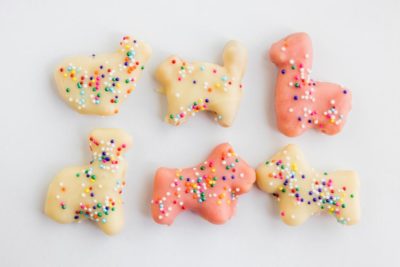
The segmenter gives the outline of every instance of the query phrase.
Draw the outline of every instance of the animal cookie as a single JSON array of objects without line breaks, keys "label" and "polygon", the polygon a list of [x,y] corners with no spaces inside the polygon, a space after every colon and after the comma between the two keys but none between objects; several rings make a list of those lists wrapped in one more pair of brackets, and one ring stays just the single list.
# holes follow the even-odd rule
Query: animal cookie
[{"label": "animal cookie", "polygon": [[115,52],[106,54],[68,58],[59,65],[55,73],[56,84],[59,92],[63,99],[74,109],[83,114],[110,115],[118,113],[121,104],[136,87],[137,82],[151,53],[150,47],[143,42],[131,37],[127,36],[120,41],[119,48]]},{"label": "animal cookie", "polygon": [[334,216],[339,223],[349,225],[357,223],[360,217],[359,190],[359,182],[357,174],[352,171],[325,172],[321,173],[316,171],[307,164],[302,153],[298,147],[294,145],[288,145],[270,159],[257,168],[257,185],[264,191],[272,194],[278,199],[281,218],[287,225],[298,225],[303,223],[311,216],[322,211],[326,211]]},{"label": "animal cookie", "polygon": [[312,46],[310,38],[306,33],[295,33],[272,45],[270,52],[270,57],[272,61],[279,69],[276,85],[275,105],[278,127],[281,132],[288,136],[297,136],[301,134],[309,128],[315,128],[326,134],[332,135],[338,133],[342,128],[351,109],[351,94],[349,89],[332,83],[318,82],[311,78],[312,63],[313,59],[312,50]]},{"label": "animal cookie", "polygon": [[79,222],[83,219],[88,219],[97,223],[101,230],[107,234],[112,235],[118,233],[121,229],[124,223],[124,218],[121,195],[125,184],[126,163],[123,156],[126,150],[131,146],[132,140],[130,136],[122,130],[118,129],[96,129],[90,134],[89,141],[90,149],[92,153],[92,159],[88,165],[65,168],[58,174],[49,186],[45,208],[45,213],[51,218],[60,223],[64,223]]},{"label": "animal cookie", "polygon": [[168,113],[165,120],[171,124],[175,125],[179,125],[198,112],[205,110],[210,111],[216,114],[216,119],[220,125],[227,127],[231,126],[237,112],[242,95],[243,86],[241,82],[247,63],[247,51],[238,41],[229,41],[225,47],[223,53],[223,59],[224,65],[220,66],[215,64],[200,62],[189,63],[175,56],[170,57],[158,67],[156,74],[157,79],[163,87],[159,90],[167,95]]},{"label": "animal cookie", "polygon": [[256,179],[255,172],[248,164],[237,155],[229,144],[221,144],[215,148],[207,160],[192,168],[180,169],[161,168],[157,170],[154,180],[154,188],[152,204],[152,214],[155,221],[160,224],[171,225],[178,214],[186,210],[192,210],[210,222],[216,224],[222,224],[231,218],[234,213],[237,202],[238,196],[249,191]]}]

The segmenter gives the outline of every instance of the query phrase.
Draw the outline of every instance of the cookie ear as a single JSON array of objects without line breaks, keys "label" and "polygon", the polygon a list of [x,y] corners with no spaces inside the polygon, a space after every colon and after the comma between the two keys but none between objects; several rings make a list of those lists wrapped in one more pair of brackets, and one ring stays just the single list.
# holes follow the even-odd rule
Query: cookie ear
[{"label": "cookie ear", "polygon": [[242,44],[237,41],[231,41],[226,44],[226,45],[223,52],[223,58],[224,66],[233,77],[237,77],[239,80],[242,79],[245,70],[247,66],[247,61],[248,57],[247,50]]}]

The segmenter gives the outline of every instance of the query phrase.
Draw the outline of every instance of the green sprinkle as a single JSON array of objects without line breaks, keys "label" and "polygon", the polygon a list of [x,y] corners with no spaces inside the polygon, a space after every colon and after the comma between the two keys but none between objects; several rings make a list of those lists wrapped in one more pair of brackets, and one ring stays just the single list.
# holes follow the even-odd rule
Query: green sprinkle
[{"label": "green sprinkle", "polygon": [[293,64],[291,67],[292,70],[295,70],[296,68],[295,64],[294,66]]},{"label": "green sprinkle", "polygon": [[66,88],[66,92],[69,93],[70,92],[70,88]]},{"label": "green sprinkle", "polygon": [[171,118],[169,119],[171,119],[175,118],[174,117],[173,113],[172,115],[171,113],[169,117]]},{"label": "green sprinkle", "polygon": [[354,198],[354,194],[351,194],[350,197],[353,198]]},{"label": "green sprinkle", "polygon": [[131,81],[128,79],[126,79],[125,82],[127,84]]},{"label": "green sprinkle", "polygon": [[76,173],[76,177],[80,177],[80,173]]},{"label": "green sprinkle", "polygon": [[80,90],[82,87],[81,83],[79,82],[78,81],[77,86]]},{"label": "green sprinkle", "polygon": [[346,204],[342,204],[341,206],[342,208],[346,208]]}]

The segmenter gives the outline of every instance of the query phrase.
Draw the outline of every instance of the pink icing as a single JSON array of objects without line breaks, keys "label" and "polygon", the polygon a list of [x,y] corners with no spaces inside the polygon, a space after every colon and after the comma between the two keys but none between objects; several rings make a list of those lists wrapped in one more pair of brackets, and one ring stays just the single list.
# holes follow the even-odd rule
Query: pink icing
[{"label": "pink icing", "polygon": [[301,134],[309,128],[314,128],[324,133],[331,135],[338,133],[342,128],[351,109],[351,92],[347,89],[337,84],[315,81],[310,76],[312,68],[312,46],[310,37],[305,33],[295,33],[273,44],[270,50],[270,57],[272,61],[279,69],[276,85],[275,106],[277,117],[278,128],[284,134],[288,136],[297,136]]},{"label": "pink icing", "polygon": [[232,147],[228,144],[221,144],[215,148],[207,160],[194,167],[182,169],[159,168],[156,173],[154,180],[154,187],[152,205],[152,212],[153,218],[157,223],[171,225],[178,214],[186,210],[190,210],[195,212],[210,222],[216,224],[223,224],[233,216],[237,202],[238,196],[249,191],[256,179],[255,172],[246,162],[237,156]]}]

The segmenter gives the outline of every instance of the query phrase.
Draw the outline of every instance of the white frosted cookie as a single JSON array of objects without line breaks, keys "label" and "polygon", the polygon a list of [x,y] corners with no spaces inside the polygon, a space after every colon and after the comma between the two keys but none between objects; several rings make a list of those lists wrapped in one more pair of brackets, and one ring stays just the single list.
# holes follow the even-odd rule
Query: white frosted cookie
[{"label": "white frosted cookie", "polygon": [[298,225],[303,223],[312,215],[325,211],[334,216],[339,223],[347,225],[356,224],[360,218],[359,187],[359,182],[357,174],[352,171],[318,172],[309,166],[299,148],[295,145],[288,145],[275,155],[269,160],[259,166],[256,171],[257,177],[257,183],[260,189],[273,195],[278,199],[281,218],[287,225]]},{"label": "white frosted cookie", "polygon": [[223,66],[210,63],[198,62],[189,63],[175,56],[170,57],[159,66],[156,72],[156,77],[162,87],[160,91],[166,94],[168,105],[168,112],[165,119],[168,123],[175,125],[179,125],[200,111],[210,111],[214,113],[219,124],[225,127],[231,126],[238,110],[243,90],[242,79],[247,63],[247,50],[238,41],[229,41],[225,47],[223,53]]},{"label": "white frosted cookie", "polygon": [[132,139],[127,133],[120,129],[96,129],[89,135],[89,143],[92,154],[92,159],[88,165],[65,168],[57,175],[51,183],[48,190],[45,206],[45,213],[51,218],[60,223],[66,223],[79,222],[83,219],[88,219],[96,223],[104,233],[111,235],[118,233],[121,229],[124,223],[124,215],[122,207],[122,200],[121,196],[125,183],[126,162],[123,156],[125,152],[132,144]]},{"label": "white frosted cookie", "polygon": [[136,84],[151,54],[151,50],[149,46],[143,42],[128,36],[124,36],[117,50],[112,53],[88,56],[79,56],[65,59],[57,68],[55,74],[55,79],[59,94],[72,108],[83,114],[108,115],[113,115],[119,112],[120,106],[131,92],[136,88]]}]

